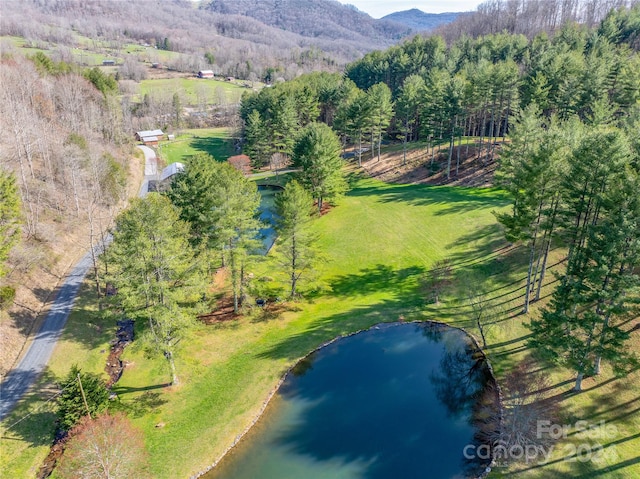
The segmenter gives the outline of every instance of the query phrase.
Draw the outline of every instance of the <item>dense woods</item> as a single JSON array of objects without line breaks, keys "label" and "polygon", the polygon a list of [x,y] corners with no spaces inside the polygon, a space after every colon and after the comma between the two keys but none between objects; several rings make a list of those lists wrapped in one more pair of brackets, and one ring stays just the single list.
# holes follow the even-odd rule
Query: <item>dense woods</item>
[{"label": "dense woods", "polygon": [[[583,376],[599,373],[601,360],[609,360],[617,372],[627,370],[637,359],[625,349],[629,334],[622,326],[631,308],[639,285],[635,269],[640,262],[639,157],[637,133],[640,122],[640,59],[637,40],[640,22],[640,4],[630,9],[611,10],[597,26],[592,20],[579,24],[571,22],[584,14],[595,15],[592,4],[573,3],[572,10],[541,10],[563,26],[550,37],[544,30],[553,30],[555,23],[540,25],[541,32],[529,39],[521,33],[495,33],[472,38],[465,35],[448,46],[440,36],[417,37],[382,52],[374,52],[347,66],[345,75],[314,74],[243,97],[241,112],[246,124],[247,149],[256,165],[262,165],[273,151],[292,156],[295,164],[300,164],[300,153],[278,138],[291,137],[303,126],[302,139],[315,120],[325,121],[341,136],[344,145],[353,144],[360,165],[364,143],[371,142],[371,158],[384,130],[389,140],[400,139],[405,145],[418,140],[433,158],[436,143],[447,147],[446,178],[456,178],[462,142],[474,143],[477,159],[482,164],[498,160],[497,182],[514,198],[511,212],[498,215],[509,241],[523,244],[530,253],[523,308],[527,314],[530,302],[539,300],[551,248],[568,248],[567,266],[552,301],[541,317],[531,320],[532,343],[550,359],[571,367],[577,372],[576,390],[580,390]],[[480,10],[481,16],[490,8],[506,8],[502,2],[486,3]],[[453,158],[454,144],[458,143],[457,158]]]},{"label": "dense woods", "polygon": [[[345,163],[355,169],[382,161],[383,144],[398,152],[420,151],[421,167],[432,168],[438,154],[444,184],[460,177],[462,150],[479,169],[494,165],[495,203],[486,208],[487,223],[514,256],[495,262],[498,277],[507,261],[523,277],[521,293],[501,293],[512,312],[525,339],[505,335],[505,344],[491,344],[495,316],[507,314],[489,298],[489,287],[506,288],[501,281],[469,275],[456,306],[488,350],[519,342],[547,364],[561,365],[575,374],[574,391],[581,391],[584,378],[598,376],[605,366],[620,377],[639,367],[638,359],[630,345],[640,292],[640,2],[620,0],[490,0],[434,35],[416,35],[380,51],[406,34],[407,29],[391,22],[377,22],[353,8],[322,0],[174,2],[145,2],[143,19],[139,3],[30,0],[2,10],[0,34],[25,37],[27,45],[56,47],[24,57],[4,46],[0,63],[0,148],[0,309],[14,303],[16,292],[45,270],[50,275],[56,260],[72,264],[75,250],[92,252],[93,276],[103,318],[133,318],[146,355],[165,361],[173,385],[189,381],[188,387],[172,389],[172,404],[140,422],[166,419],[175,430],[201,427],[175,412],[194,398],[179,395],[196,389],[202,405],[203,377],[215,370],[239,381],[224,400],[211,404],[225,416],[228,405],[249,391],[237,385],[266,364],[277,353],[278,367],[309,350],[311,343],[337,331],[325,326],[338,322],[344,331],[379,320],[364,313],[346,290],[388,289],[399,300],[386,303],[385,321],[443,312],[460,268],[447,254],[456,247],[443,243],[398,274],[381,262],[371,274],[344,252],[362,258],[358,235],[370,233],[380,210],[365,210],[362,225],[338,208],[320,220],[353,183],[371,182],[369,189],[391,198],[390,186],[345,176]],[[185,103],[186,94],[171,91],[137,94],[133,84],[142,80],[161,58],[169,69],[188,73],[203,69],[248,80],[240,105],[227,106],[226,126],[239,128],[235,147],[248,155],[255,169],[295,168],[273,182],[286,185],[274,200],[276,243],[272,254],[262,256],[258,214],[261,202],[257,183],[229,164],[204,153],[192,155],[172,181],[117,214],[127,199],[127,177],[141,165],[133,162],[131,133],[136,129],[183,128],[187,109],[207,112],[210,92],[195,91],[197,105]],[[112,403],[103,380],[74,366],[60,385],[57,420],[75,436],[59,475],[73,478],[85,464],[117,454],[125,475],[147,476],[143,440],[122,416],[101,415]],[[317,231],[342,220],[354,236],[335,247],[358,267],[329,275],[330,288],[313,290],[314,309],[295,315],[308,304],[296,304],[275,328],[268,320],[306,292],[305,283],[316,275],[322,256]],[[83,48],[88,37],[98,51],[120,52],[125,61],[111,69],[76,64],[72,48]],[[260,365],[245,351],[234,351],[242,366],[219,360],[241,342],[244,331],[259,339],[264,330],[282,344],[265,354],[268,344],[259,344]],[[206,330],[195,318],[226,305],[225,320],[249,311],[249,320]],[[421,217],[410,226],[435,243],[438,233]],[[521,394],[540,400],[551,387],[540,380]],[[229,344],[205,343],[194,331],[209,339],[237,330]],[[399,256],[403,234],[379,247]],[[105,441],[102,429],[120,431],[126,441]],[[299,328],[289,338],[278,336],[292,318]],[[487,192],[475,192],[451,201],[472,202]],[[202,362],[182,354],[201,346]],[[555,282],[549,281],[552,257],[558,260]],[[321,302],[349,302],[343,311]],[[419,300],[412,303],[414,286],[422,281]],[[516,378],[507,376],[507,389],[517,390]],[[154,362],[149,384],[161,376]],[[144,45],[144,52],[129,53],[132,44]],[[265,80],[266,87],[253,90],[253,80]],[[147,423],[145,434],[165,426]],[[101,257],[111,232],[115,241]],[[138,382],[148,366],[138,364]],[[529,374],[526,364],[511,374]],[[143,411],[144,404],[135,404],[129,412]],[[467,261],[470,248],[457,251]]]},{"label": "dense woods", "polygon": [[[2,234],[0,261],[5,262],[8,252],[4,249],[20,240],[8,256],[8,262],[0,267],[7,275],[0,286],[13,315],[22,319],[15,323],[3,321],[2,326],[7,338],[4,351],[3,369],[14,361],[12,356],[21,346],[21,338],[9,331],[28,331],[51,287],[50,281],[56,282],[76,253],[76,248],[86,251],[103,244],[117,209],[124,199],[129,167],[125,160],[130,152],[130,145],[124,143],[123,114],[117,97],[115,81],[98,71],[84,71],[51,60],[43,55],[37,55],[31,60],[18,56],[5,56],[0,63],[0,113],[4,121],[0,133],[0,180],[2,184]],[[94,254],[94,270],[97,281],[101,275]]]},{"label": "dense woods", "polygon": [[[205,68],[212,69],[218,74],[248,79],[292,79],[300,73],[326,69],[335,70],[373,48],[385,48],[408,33],[410,29],[394,22],[375,20],[363,13],[334,1],[316,0],[312,9],[307,1],[291,1],[285,6],[271,2],[203,2],[199,4],[184,0],[168,2],[146,1],[143,9],[136,2],[83,2],[74,0],[48,1],[5,2],[0,23],[0,34],[24,37],[31,45],[44,47],[54,43],[56,60],[69,60],[73,58],[72,48],[86,48],[79,36],[87,37],[95,50],[107,46],[118,51],[118,56],[148,63],[160,62],[173,70],[192,73]],[[147,44],[151,47],[143,52],[130,52],[129,43]],[[129,69],[128,74],[137,74]]]}]

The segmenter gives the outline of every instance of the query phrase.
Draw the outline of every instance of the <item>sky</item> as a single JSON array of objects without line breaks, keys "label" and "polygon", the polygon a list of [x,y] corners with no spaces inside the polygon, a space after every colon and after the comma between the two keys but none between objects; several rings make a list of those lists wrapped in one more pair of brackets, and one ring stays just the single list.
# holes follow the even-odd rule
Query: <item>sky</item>
[{"label": "sky", "polygon": [[367,13],[374,18],[380,18],[386,15],[394,12],[408,10],[414,8],[419,9],[426,13],[435,13],[465,11],[475,10],[482,0],[381,0],[339,0],[341,3],[354,5],[360,10]]}]

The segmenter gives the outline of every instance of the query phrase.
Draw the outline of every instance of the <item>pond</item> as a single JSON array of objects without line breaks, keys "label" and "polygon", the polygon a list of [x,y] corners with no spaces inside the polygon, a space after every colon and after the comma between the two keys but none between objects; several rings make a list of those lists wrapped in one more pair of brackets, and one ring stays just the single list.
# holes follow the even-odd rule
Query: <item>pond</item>
[{"label": "pond", "polygon": [[276,239],[275,222],[276,217],[275,208],[275,198],[276,194],[282,191],[282,187],[274,185],[258,185],[258,190],[261,196],[261,201],[259,209],[259,218],[265,226],[259,230],[259,236],[262,242],[262,246],[259,251],[259,254],[266,255],[274,244]]},{"label": "pond", "polygon": [[488,378],[485,362],[472,360],[470,340],[462,331],[433,323],[381,324],[367,331],[337,340],[307,356],[289,373],[259,421],[205,478],[212,479],[358,479],[464,478],[479,474],[489,464],[465,460],[462,452],[467,444],[477,444],[472,419],[473,407]]}]

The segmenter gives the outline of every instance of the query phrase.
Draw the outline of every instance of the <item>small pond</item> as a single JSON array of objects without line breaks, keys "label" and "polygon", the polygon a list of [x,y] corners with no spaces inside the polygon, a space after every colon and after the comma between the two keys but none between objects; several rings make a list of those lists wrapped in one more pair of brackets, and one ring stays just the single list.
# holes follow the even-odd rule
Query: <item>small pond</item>
[{"label": "small pond", "polygon": [[339,339],[305,358],[289,373],[260,420],[205,478],[210,479],[420,479],[458,478],[471,477],[481,472],[487,465],[464,459],[463,450],[466,444],[476,444],[472,422],[472,409],[488,378],[485,363],[472,360],[469,339],[462,331],[430,323],[382,324],[367,331]]},{"label": "small pond", "polygon": [[258,190],[261,196],[261,201],[259,209],[259,217],[266,227],[261,228],[259,233],[262,244],[259,253],[265,255],[267,254],[275,242],[276,238],[275,223],[276,218],[275,207],[275,198],[276,194],[282,191],[282,187],[273,185],[258,185]]}]

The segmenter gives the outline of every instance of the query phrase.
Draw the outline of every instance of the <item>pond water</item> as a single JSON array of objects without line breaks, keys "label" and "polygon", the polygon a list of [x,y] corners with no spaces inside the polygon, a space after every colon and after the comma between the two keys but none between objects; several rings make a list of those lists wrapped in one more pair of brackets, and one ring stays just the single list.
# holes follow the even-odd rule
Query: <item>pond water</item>
[{"label": "pond water", "polygon": [[462,452],[466,444],[477,444],[471,419],[474,404],[487,379],[485,363],[473,361],[467,336],[461,331],[428,323],[379,325],[370,330],[338,340],[308,356],[289,373],[260,420],[218,466],[204,476],[208,479],[429,479],[471,477],[482,471],[487,465],[465,460]]},{"label": "pond water", "polygon": [[275,242],[277,234],[274,228],[275,224],[275,195],[283,190],[280,186],[262,185],[258,185],[258,190],[261,196],[261,201],[259,209],[260,214],[259,218],[266,226],[259,230],[260,239],[262,240],[262,246],[260,249],[259,253],[265,255],[267,254]]}]

